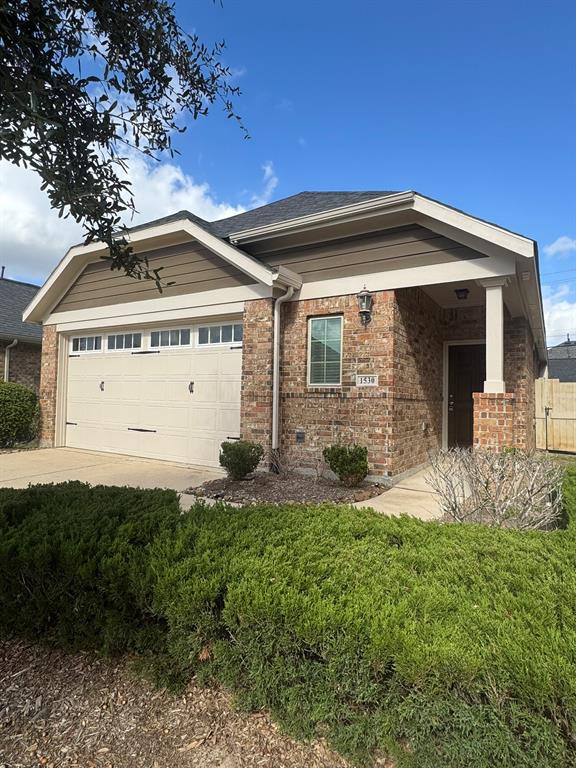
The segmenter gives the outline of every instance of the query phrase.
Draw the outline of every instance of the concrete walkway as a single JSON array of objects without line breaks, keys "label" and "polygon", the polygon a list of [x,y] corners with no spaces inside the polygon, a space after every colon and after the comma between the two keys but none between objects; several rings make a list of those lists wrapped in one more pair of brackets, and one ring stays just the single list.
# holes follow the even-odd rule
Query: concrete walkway
[{"label": "concrete walkway", "polygon": [[198,485],[208,480],[221,477],[222,473],[215,469],[190,466],[120,455],[64,448],[34,450],[0,454],[0,487],[22,488],[32,484],[54,483],[77,480],[96,485],[100,484],[149,488],[170,488],[180,492],[189,487]]},{"label": "concrete walkway", "polygon": [[389,490],[377,497],[360,502],[356,502],[354,506],[364,508],[371,508],[380,513],[395,516],[406,514],[424,520],[430,520],[439,519],[442,515],[437,496],[427,483],[426,477],[429,470],[425,468],[395,485]]}]

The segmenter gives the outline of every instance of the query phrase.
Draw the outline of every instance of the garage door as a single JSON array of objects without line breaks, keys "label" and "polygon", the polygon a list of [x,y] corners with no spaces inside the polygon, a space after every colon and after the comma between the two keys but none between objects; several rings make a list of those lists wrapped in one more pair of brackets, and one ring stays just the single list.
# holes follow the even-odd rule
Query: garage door
[{"label": "garage door", "polygon": [[211,466],[218,466],[219,446],[224,440],[239,438],[240,422],[241,349],[242,327],[237,323],[191,327],[77,336],[71,339],[68,366],[66,446]]}]

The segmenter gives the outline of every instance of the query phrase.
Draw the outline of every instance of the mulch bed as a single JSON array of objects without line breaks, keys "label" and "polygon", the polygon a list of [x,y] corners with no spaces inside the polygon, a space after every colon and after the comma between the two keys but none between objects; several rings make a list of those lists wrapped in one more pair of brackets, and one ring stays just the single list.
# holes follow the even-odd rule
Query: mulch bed
[{"label": "mulch bed", "polygon": [[240,504],[269,503],[280,504],[293,502],[302,503],[319,503],[326,502],[349,503],[375,497],[387,490],[387,486],[365,482],[356,488],[346,488],[336,481],[321,477],[287,473],[256,473],[253,477],[240,481],[223,478],[208,481],[197,487],[187,489],[186,493],[196,496]]},{"label": "mulch bed", "polygon": [[[0,642],[0,768],[257,768],[346,768],[350,765],[319,741],[309,744],[298,742],[282,734],[266,714],[245,714],[234,711],[229,697],[223,691],[190,685],[180,697],[156,688],[129,672],[126,661],[112,661],[84,653],[71,655],[20,643]],[[380,766],[391,765],[384,760]]]}]

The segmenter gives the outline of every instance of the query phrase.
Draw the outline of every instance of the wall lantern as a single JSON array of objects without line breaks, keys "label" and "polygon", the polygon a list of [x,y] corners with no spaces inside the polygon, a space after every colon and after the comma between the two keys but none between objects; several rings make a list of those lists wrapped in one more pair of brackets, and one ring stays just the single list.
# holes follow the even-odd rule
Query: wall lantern
[{"label": "wall lantern", "polygon": [[458,300],[465,300],[468,298],[469,292],[470,292],[468,288],[458,288],[454,291]]},{"label": "wall lantern", "polygon": [[357,296],[358,300],[359,313],[362,325],[366,327],[371,320],[373,301],[373,295],[364,287]]}]

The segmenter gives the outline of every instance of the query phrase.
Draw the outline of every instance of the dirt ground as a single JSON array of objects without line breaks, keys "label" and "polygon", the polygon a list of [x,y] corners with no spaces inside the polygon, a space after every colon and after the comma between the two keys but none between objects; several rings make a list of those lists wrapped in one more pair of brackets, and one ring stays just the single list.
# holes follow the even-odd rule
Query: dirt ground
[{"label": "dirt ground", "polygon": [[125,661],[113,662],[85,654],[70,655],[17,643],[0,643],[0,768],[347,768],[348,764],[320,742],[305,744],[286,737],[266,714],[245,715],[234,710],[228,696],[221,691],[190,686],[180,697],[156,688],[129,672]]},{"label": "dirt ground", "polygon": [[272,473],[256,473],[253,477],[238,481],[227,478],[219,478],[185,491],[196,496],[243,504],[262,503],[320,503],[324,502],[347,503],[369,499],[379,495],[387,490],[387,486],[365,482],[355,488],[344,487],[338,482],[327,478],[287,473],[276,474]]}]

